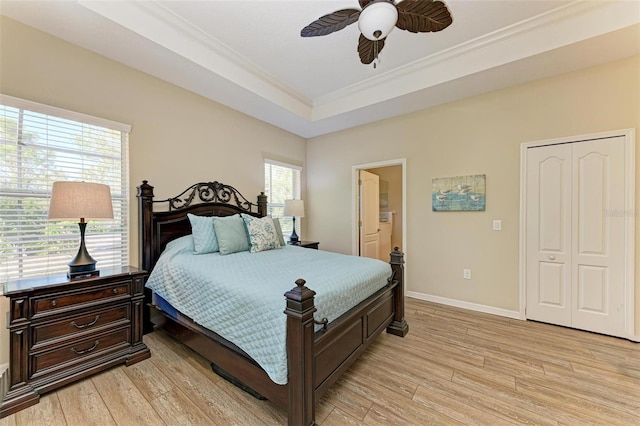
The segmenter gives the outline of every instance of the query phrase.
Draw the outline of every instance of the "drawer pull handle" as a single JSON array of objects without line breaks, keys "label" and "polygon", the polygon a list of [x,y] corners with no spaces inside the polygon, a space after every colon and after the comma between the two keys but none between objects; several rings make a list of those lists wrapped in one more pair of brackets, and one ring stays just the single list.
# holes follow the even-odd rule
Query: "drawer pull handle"
[{"label": "drawer pull handle", "polygon": [[96,340],[92,347],[89,348],[84,350],[79,350],[79,351],[74,348],[71,348],[71,351],[75,353],[77,355],[82,355],[88,353],[92,351],[98,346],[99,342],[99,340]]},{"label": "drawer pull handle", "polygon": [[54,307],[57,306],[57,303],[55,299],[51,301],[51,305]]},{"label": "drawer pull handle", "polygon": [[119,293],[118,292],[118,289],[117,288],[113,288],[112,292],[115,294]]},{"label": "drawer pull handle", "polygon": [[83,329],[89,327],[93,325],[99,320],[100,316],[98,315],[97,314],[94,320],[90,322],[85,324],[79,325],[74,321],[73,320],[70,324],[74,327],[78,329]]}]

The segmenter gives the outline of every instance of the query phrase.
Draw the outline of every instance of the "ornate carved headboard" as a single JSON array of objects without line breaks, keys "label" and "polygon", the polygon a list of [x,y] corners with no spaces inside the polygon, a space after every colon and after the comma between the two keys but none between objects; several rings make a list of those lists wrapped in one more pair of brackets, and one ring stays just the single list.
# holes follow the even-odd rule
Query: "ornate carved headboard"
[{"label": "ornate carved headboard", "polygon": [[[217,182],[195,183],[178,195],[164,200],[154,200],[153,188],[145,179],[138,188],[139,218],[140,267],[150,272],[168,242],[180,237],[191,233],[191,226],[187,217],[188,213],[201,216],[228,216],[239,213],[250,214],[257,217],[266,216],[267,206],[267,196],[263,193],[257,196],[257,203],[252,203],[233,187]],[[163,211],[154,211],[156,204]]]}]

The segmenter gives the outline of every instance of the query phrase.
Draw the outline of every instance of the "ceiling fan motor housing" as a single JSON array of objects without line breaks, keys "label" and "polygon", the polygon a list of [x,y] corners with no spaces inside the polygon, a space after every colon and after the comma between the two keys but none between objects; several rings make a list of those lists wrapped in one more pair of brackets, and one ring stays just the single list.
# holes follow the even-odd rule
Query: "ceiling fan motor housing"
[{"label": "ceiling fan motor housing", "polygon": [[394,27],[398,19],[398,11],[395,5],[391,2],[387,0],[374,0],[366,5],[360,14],[358,21],[358,27],[363,36],[370,40],[374,41],[384,39],[391,31]]}]

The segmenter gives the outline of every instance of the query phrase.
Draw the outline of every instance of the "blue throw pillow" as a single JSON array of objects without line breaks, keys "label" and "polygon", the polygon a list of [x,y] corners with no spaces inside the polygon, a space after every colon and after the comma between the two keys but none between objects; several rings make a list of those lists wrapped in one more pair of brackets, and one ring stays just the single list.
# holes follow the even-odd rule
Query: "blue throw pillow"
[{"label": "blue throw pillow", "polygon": [[236,214],[236,215],[225,217],[217,217],[213,219],[213,225],[218,243],[220,255],[224,255],[249,250],[249,243],[244,222],[240,215]]},{"label": "blue throw pillow", "polygon": [[194,254],[203,254],[215,252],[219,250],[218,244],[213,224],[213,218],[211,217],[197,216],[189,213],[187,215],[191,225],[194,244]]}]

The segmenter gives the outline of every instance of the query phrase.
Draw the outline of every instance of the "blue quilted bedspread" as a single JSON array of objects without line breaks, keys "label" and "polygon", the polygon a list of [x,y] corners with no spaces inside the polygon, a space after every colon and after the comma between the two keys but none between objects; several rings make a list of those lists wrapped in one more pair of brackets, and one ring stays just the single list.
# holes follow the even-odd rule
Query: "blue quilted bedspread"
[{"label": "blue quilted bedspread", "polygon": [[179,311],[193,319],[197,323],[215,332],[235,344],[260,364],[275,383],[284,385],[287,381],[286,336],[285,293],[295,287],[295,280],[305,278],[307,287],[315,291],[316,319],[327,318],[333,320],[384,286],[391,273],[390,265],[382,261],[292,246],[256,253],[242,252],[223,256],[218,253],[193,255],[193,237],[187,236],[171,242],[158,261],[146,285]]}]

